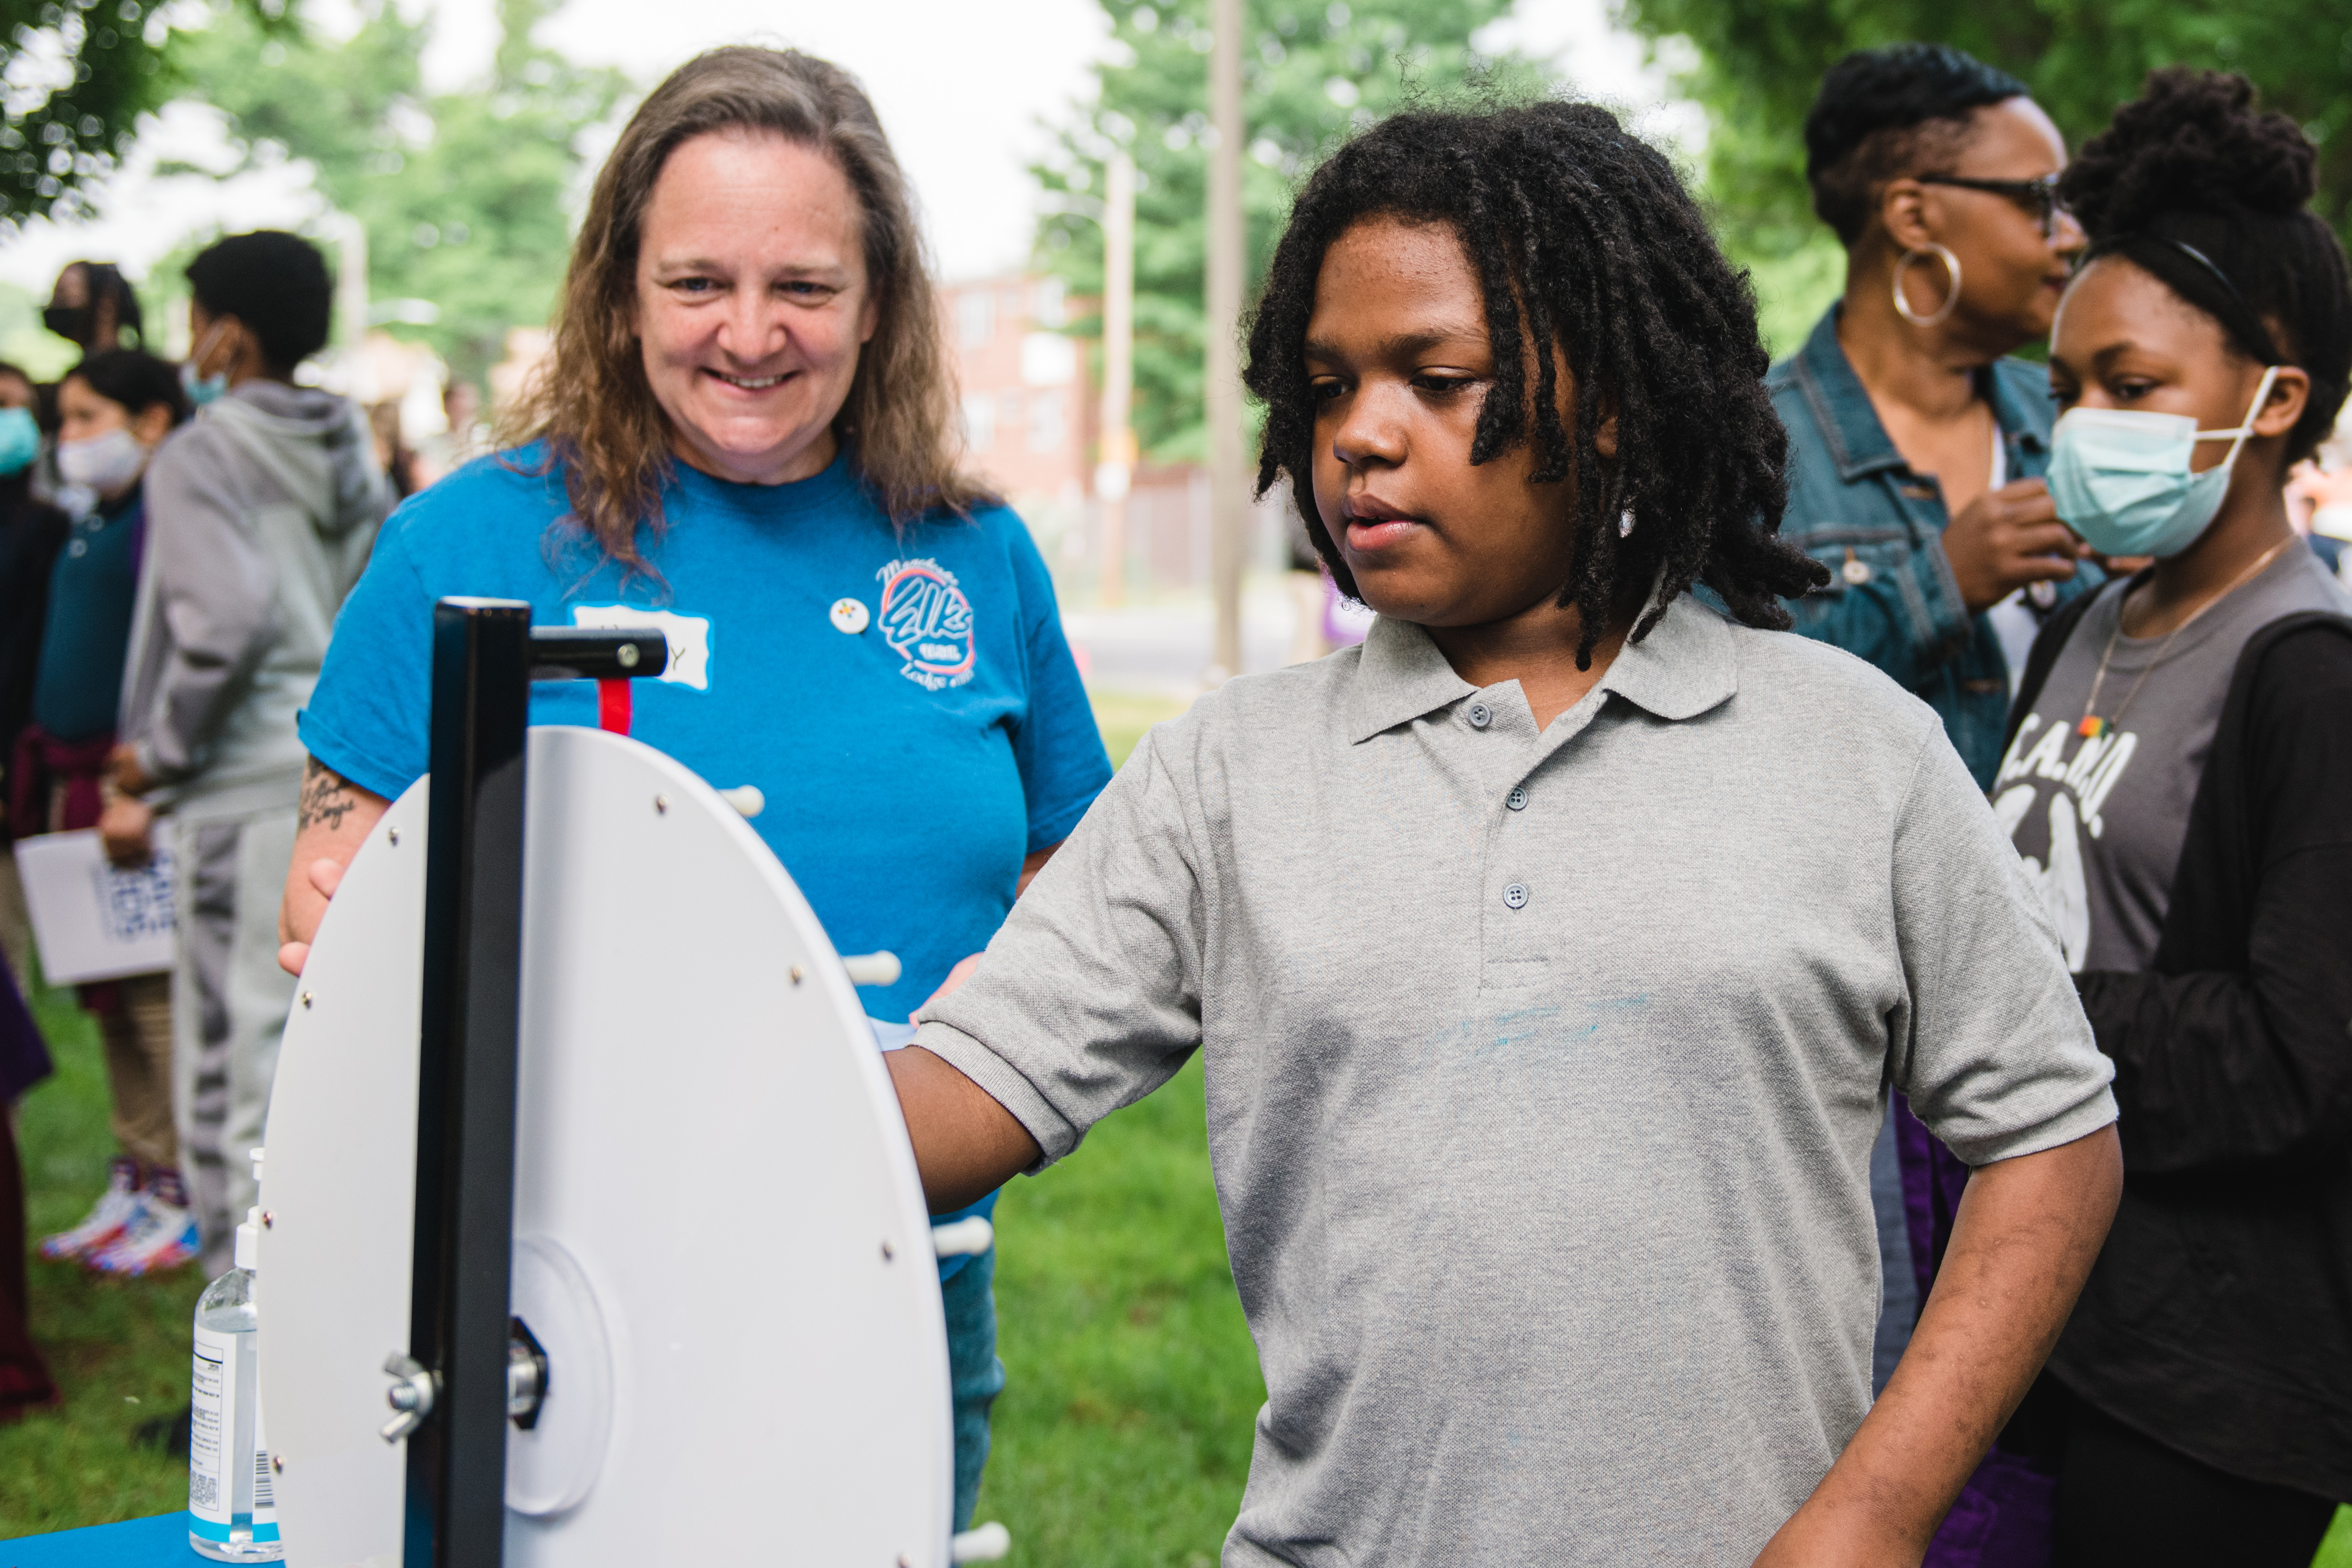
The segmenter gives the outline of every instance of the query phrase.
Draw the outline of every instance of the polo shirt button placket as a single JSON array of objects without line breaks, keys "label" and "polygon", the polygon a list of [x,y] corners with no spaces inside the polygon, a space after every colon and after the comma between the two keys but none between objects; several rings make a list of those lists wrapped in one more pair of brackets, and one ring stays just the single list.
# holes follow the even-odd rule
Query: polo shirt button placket
[{"label": "polo shirt button placket", "polygon": [[1483,702],[1473,702],[1466,709],[1466,717],[1472,727],[1483,730],[1489,727],[1494,716],[1492,708]]},{"label": "polo shirt button placket", "polygon": [[1523,883],[1513,882],[1503,890],[1503,901],[1506,906],[1515,911],[1525,907],[1528,900],[1528,891]]}]

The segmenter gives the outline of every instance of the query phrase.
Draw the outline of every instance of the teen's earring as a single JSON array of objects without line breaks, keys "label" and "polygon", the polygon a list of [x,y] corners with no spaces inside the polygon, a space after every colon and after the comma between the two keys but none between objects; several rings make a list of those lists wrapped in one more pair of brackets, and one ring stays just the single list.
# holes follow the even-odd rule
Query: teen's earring
[{"label": "teen's earring", "polygon": [[1633,507],[1629,505],[1622,511],[1619,522],[1619,531],[1621,538],[1629,536],[1635,527],[1635,517]]},{"label": "teen's earring", "polygon": [[[1894,307],[1906,320],[1922,328],[1938,325],[1951,315],[1960,296],[1962,274],[1960,261],[1951,250],[1940,245],[1932,243],[1923,248],[1907,248],[1894,269],[1892,289]],[[1948,273],[1948,291],[1940,307],[1932,314],[1923,316],[1915,311],[1909,304],[1904,289],[1904,280],[1908,266],[1930,256],[1941,261]]]}]

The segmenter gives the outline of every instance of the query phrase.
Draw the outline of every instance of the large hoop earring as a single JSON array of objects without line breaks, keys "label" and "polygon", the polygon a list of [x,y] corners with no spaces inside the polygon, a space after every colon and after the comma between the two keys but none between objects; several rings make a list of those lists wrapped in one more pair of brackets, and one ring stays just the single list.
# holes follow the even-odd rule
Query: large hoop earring
[{"label": "large hoop earring", "polygon": [[[1932,327],[1940,324],[1951,315],[1960,296],[1962,273],[1959,260],[1952,251],[1940,245],[1932,243],[1923,248],[1907,248],[1897,263],[1893,277],[1892,291],[1894,307],[1903,319],[1918,327]],[[1949,280],[1948,293],[1941,305],[1932,315],[1921,316],[1909,306],[1903,286],[1905,273],[1911,263],[1930,256],[1941,261],[1948,270]]]}]

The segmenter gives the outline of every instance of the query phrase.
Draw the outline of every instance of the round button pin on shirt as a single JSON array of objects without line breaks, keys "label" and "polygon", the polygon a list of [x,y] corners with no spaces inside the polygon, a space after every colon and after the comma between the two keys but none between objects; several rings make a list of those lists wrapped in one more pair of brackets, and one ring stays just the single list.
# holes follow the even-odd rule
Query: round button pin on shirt
[{"label": "round button pin on shirt", "polygon": [[830,608],[829,615],[832,622],[838,632],[853,635],[861,633],[868,627],[870,617],[866,606],[857,599],[845,597],[835,601]]},{"label": "round button pin on shirt", "polygon": [[1850,554],[1841,566],[1841,575],[1848,584],[1861,586],[1870,581],[1873,574],[1872,570],[1868,563]]}]

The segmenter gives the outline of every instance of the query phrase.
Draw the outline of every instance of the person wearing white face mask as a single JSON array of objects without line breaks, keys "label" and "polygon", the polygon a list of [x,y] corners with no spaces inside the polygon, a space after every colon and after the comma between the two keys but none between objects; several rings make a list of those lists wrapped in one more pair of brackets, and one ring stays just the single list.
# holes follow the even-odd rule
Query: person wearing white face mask
[{"label": "person wearing white face mask", "polygon": [[[19,833],[88,829],[100,821],[147,523],[143,478],[152,455],[187,414],[173,367],[148,353],[117,348],[91,355],[67,375],[58,390],[58,466],[72,517],[68,536],[53,559],[31,696],[30,725],[18,738],[10,772],[9,818]],[[82,1222],[40,1244],[46,1257],[82,1260],[106,1272],[139,1274],[178,1267],[194,1258],[195,1231],[181,1176],[172,1101],[172,1009],[169,975],[144,975],[80,987],[80,1003],[98,1021],[105,1046],[118,1149],[107,1189]]]},{"label": "person wearing white face mask", "polygon": [[2029,660],[1993,791],[1996,812],[2041,885],[2101,1049],[2115,1061],[2126,1188],[2113,1230],[2067,1330],[2001,1444],[2057,1471],[2056,1563],[2307,1565],[2352,1478],[2352,1049],[2344,1023],[2352,1014],[2352,850],[2341,807],[2352,785],[2352,600],[2290,526],[2281,486],[2326,435],[2352,379],[2352,277],[2336,236],[2310,210],[2316,151],[2287,116],[2255,113],[2244,78],[2165,71],[2077,156],[2061,187],[2094,239],[2053,331],[2050,380],[2059,407],[2048,483],[2060,517],[2095,552],[2154,558],[2152,566],[2053,617]]}]

